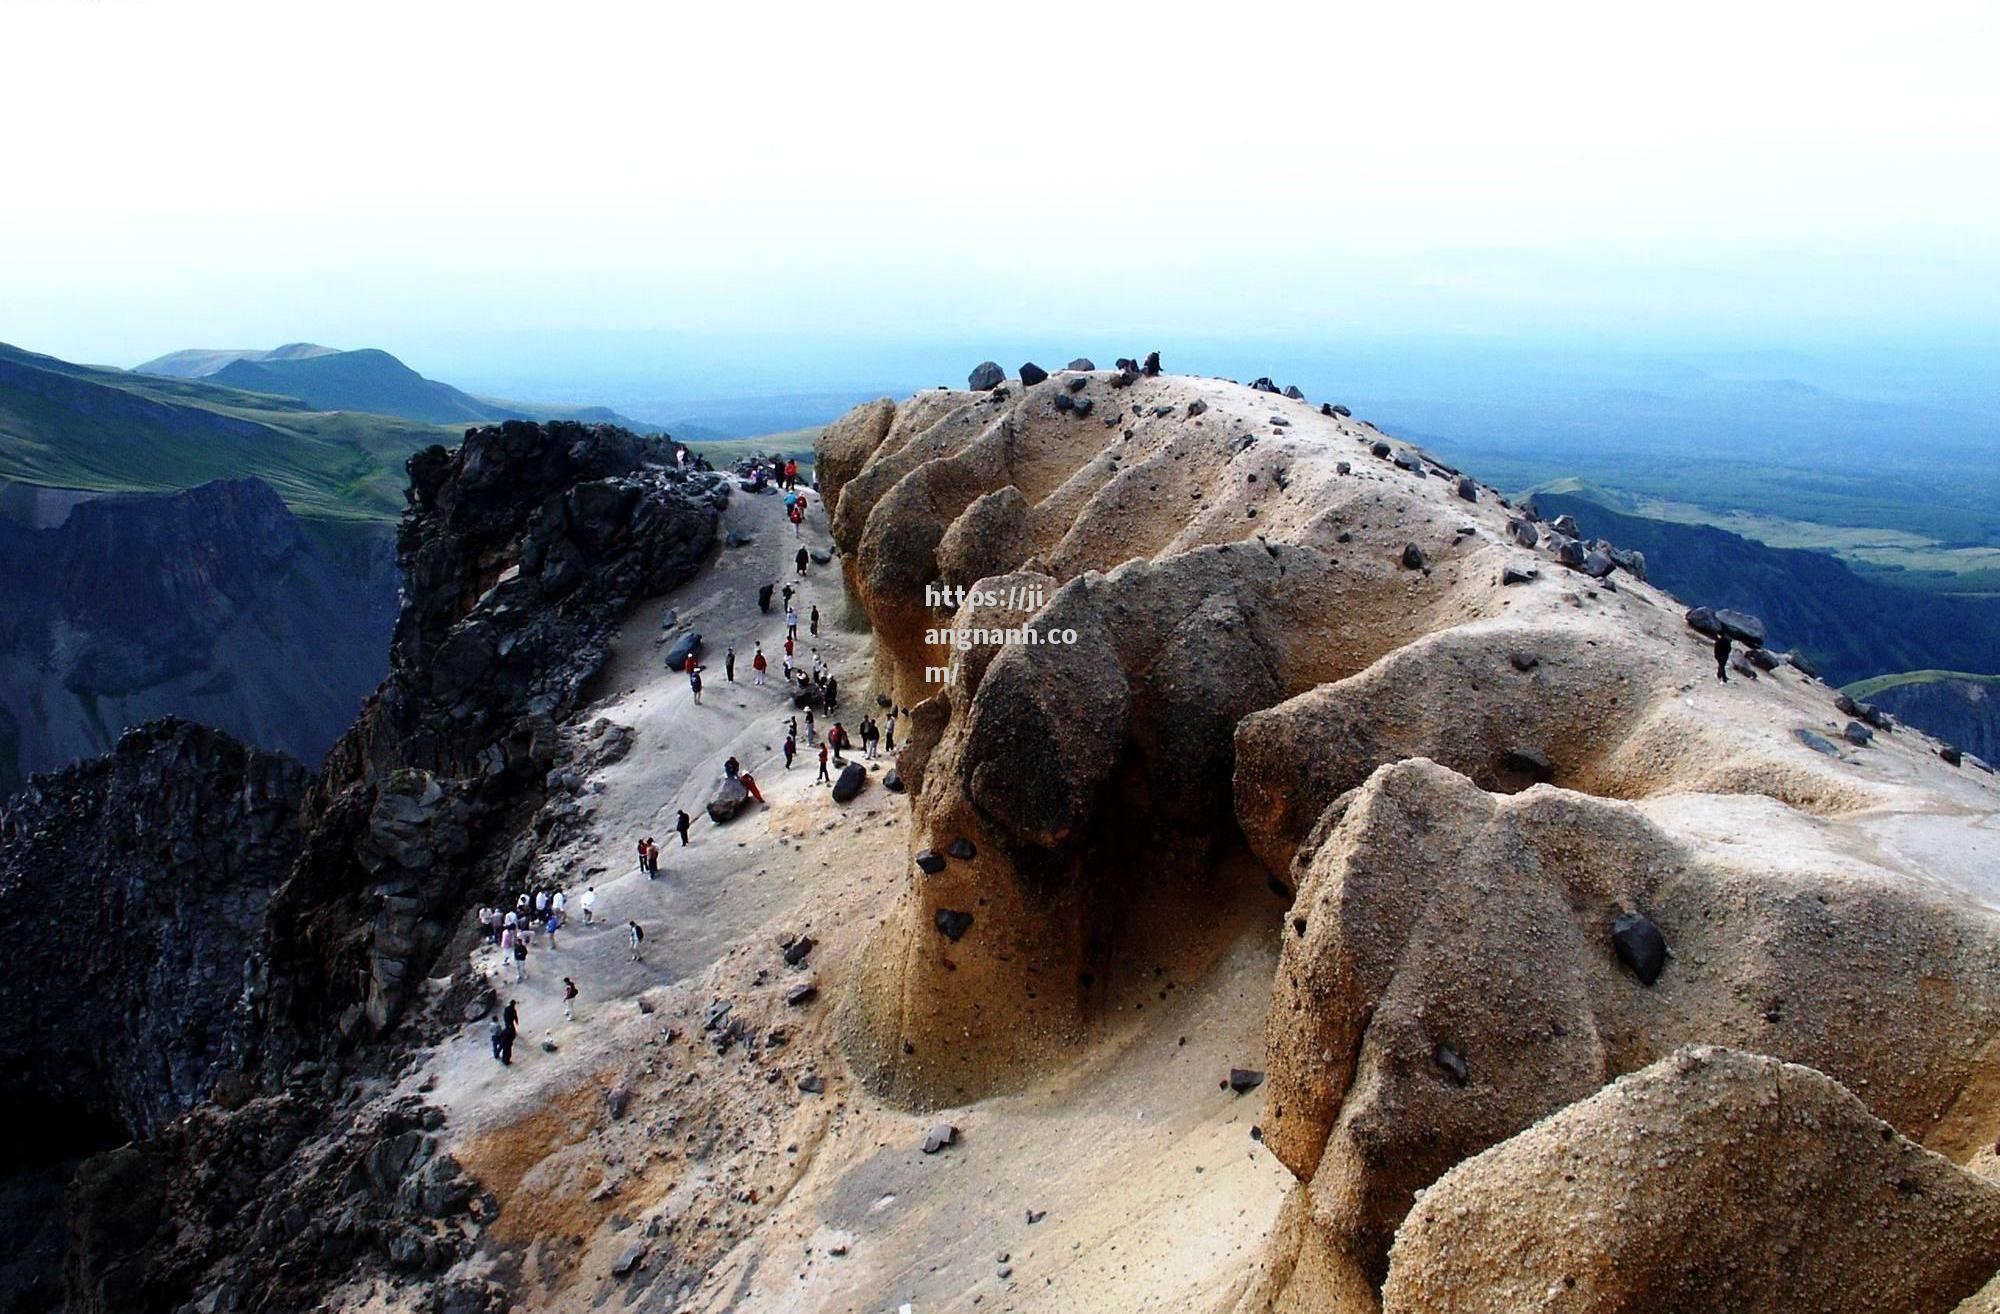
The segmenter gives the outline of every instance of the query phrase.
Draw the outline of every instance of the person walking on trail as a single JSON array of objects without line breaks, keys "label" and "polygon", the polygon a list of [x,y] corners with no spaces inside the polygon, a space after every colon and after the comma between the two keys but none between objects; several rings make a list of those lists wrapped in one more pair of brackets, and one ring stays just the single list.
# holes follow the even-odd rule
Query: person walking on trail
[{"label": "person walking on trail", "polygon": [[797,591],[792,584],[788,583],[784,585],[782,592],[783,603],[786,610],[791,610],[792,599],[796,591]]},{"label": "person walking on trail", "polygon": [[628,922],[628,937],[631,953],[631,960],[635,962],[642,961],[641,954],[644,938],[644,929],[634,920]]},{"label": "person walking on trail", "polygon": [[803,510],[802,503],[795,501],[788,512],[788,517],[794,531],[795,540],[800,537],[803,518]]},{"label": "person walking on trail", "polygon": [[791,660],[795,655],[795,636],[789,635],[783,640],[783,651],[787,661],[788,674]]},{"label": "person walking on trail", "polygon": [[732,646],[726,650],[725,663],[725,676],[727,682],[734,682],[735,653]]},{"label": "person walking on trail", "polygon": [[785,621],[787,629],[786,636],[787,641],[795,640],[798,621],[798,616],[796,611],[788,606],[785,615]]},{"label": "person walking on trail", "polygon": [[1726,632],[1717,634],[1714,644],[1713,651],[1716,663],[1717,680],[1724,683],[1728,683],[1727,667],[1731,653],[1731,640]]},{"label": "person walking on trail", "polygon": [[566,893],[558,887],[553,896],[551,902],[551,913],[559,925],[566,922]]},{"label": "person walking on trail", "polygon": [[684,810],[677,810],[676,828],[683,847],[689,846],[689,832],[691,821],[689,814]]},{"label": "person walking on trail", "polygon": [[795,560],[798,577],[804,578],[807,574],[808,558],[808,551],[805,547],[801,546],[796,553]]},{"label": "person walking on trail", "polygon": [[819,636],[820,617],[817,605],[813,604],[810,609],[810,632],[813,637]]},{"label": "person walking on trail", "polygon": [[828,768],[829,755],[827,746],[822,744],[819,749],[819,769],[815,783],[831,783]]},{"label": "person walking on trail", "polygon": [[495,1061],[508,1062],[503,1056],[504,1027],[500,1018],[497,1014],[491,1018],[489,1028],[489,1037],[492,1055]]},{"label": "person walking on trail", "polygon": [[498,1056],[503,1065],[511,1066],[512,1050],[519,1031],[519,1021],[518,1002],[510,999],[499,1019],[499,1033]]},{"label": "person walking on trail", "polygon": [[783,752],[785,763],[785,769],[791,769],[796,752],[796,735],[788,733],[783,742]]},{"label": "person walking on trail", "polygon": [[524,935],[517,933],[513,945],[512,957],[515,983],[522,983],[525,979],[525,966],[528,956],[528,948],[526,939]]},{"label": "person walking on trail", "polygon": [[573,979],[564,976],[563,985],[564,1015],[566,1020],[574,1021],[574,1005],[579,993],[578,989]]},{"label": "person walking on trail", "polygon": [[645,838],[641,838],[636,845],[638,869],[641,873],[650,875],[649,866],[648,842]]},{"label": "person walking on trail", "polygon": [[585,924],[590,926],[593,922],[594,910],[597,897],[594,887],[588,887],[581,899],[581,903]]},{"label": "person walking on trail", "polygon": [[752,662],[753,672],[753,683],[757,686],[764,686],[766,682],[766,675],[768,667],[768,661],[761,648],[761,643],[757,643]]},{"label": "person walking on trail", "polygon": [[774,589],[774,583],[767,583],[760,586],[758,592],[758,605],[762,614],[768,614]]},{"label": "person walking on trail", "polygon": [[555,914],[551,913],[546,920],[545,927],[548,937],[548,947],[553,952],[557,947],[556,935],[559,928],[559,922]]},{"label": "person walking on trail", "polygon": [[699,666],[689,673],[689,680],[693,702],[697,705],[701,705],[702,680]]}]

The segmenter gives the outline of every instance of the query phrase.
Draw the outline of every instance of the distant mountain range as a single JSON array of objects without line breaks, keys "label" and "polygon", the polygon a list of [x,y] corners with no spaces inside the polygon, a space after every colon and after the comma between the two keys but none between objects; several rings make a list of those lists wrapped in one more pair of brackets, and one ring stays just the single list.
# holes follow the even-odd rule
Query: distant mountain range
[{"label": "distant mountain range", "polygon": [[0,481],[93,492],[179,491],[220,479],[258,478],[271,486],[296,514],[315,519],[394,521],[404,507],[405,459],[420,448],[457,441],[456,432],[421,421],[356,411],[323,411],[292,397],[240,391],[217,383],[78,365],[0,344]]},{"label": "distant mountain range", "polygon": [[296,342],[269,351],[192,349],[173,352],[137,366],[134,373],[186,379],[197,379],[248,392],[299,399],[314,410],[364,412],[434,424],[468,426],[514,419],[561,419],[613,424],[642,433],[658,431],[659,426],[638,421],[605,407],[552,405],[479,398],[441,381],[429,380],[388,352],[376,349],[343,350]]}]

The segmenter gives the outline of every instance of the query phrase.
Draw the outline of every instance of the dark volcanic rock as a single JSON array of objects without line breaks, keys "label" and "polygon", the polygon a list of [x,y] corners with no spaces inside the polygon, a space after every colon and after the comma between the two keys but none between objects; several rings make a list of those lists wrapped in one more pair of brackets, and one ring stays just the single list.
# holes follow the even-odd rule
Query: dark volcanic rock
[{"label": "dark volcanic rock", "polygon": [[837,803],[846,803],[852,801],[864,788],[868,779],[866,769],[859,762],[849,762],[841,770],[832,787],[832,798]]},{"label": "dark volcanic rock", "polygon": [[924,849],[917,852],[914,859],[917,866],[925,873],[934,875],[944,870],[947,864],[944,857],[929,849]]},{"label": "dark volcanic rock", "polygon": [[1034,386],[1044,381],[1049,377],[1047,372],[1030,361],[1020,367],[1019,376],[1024,386]]},{"label": "dark volcanic rock", "polygon": [[991,391],[1005,381],[1004,371],[996,362],[986,361],[974,368],[968,377],[968,387],[970,391],[980,392]]},{"label": "dark volcanic rock", "polygon": [[974,923],[974,915],[969,912],[947,909],[939,909],[935,917],[936,929],[950,941],[957,942]]},{"label": "dark volcanic rock", "polygon": [[1093,372],[1096,368],[1093,362],[1088,357],[1078,357],[1069,362],[1065,369],[1070,371],[1085,372]]},{"label": "dark volcanic rock", "polygon": [[1663,937],[1655,924],[1642,914],[1627,912],[1615,918],[1612,927],[1613,944],[1619,960],[1632,970],[1643,985],[1650,986],[1658,979],[1664,967],[1667,951]]}]

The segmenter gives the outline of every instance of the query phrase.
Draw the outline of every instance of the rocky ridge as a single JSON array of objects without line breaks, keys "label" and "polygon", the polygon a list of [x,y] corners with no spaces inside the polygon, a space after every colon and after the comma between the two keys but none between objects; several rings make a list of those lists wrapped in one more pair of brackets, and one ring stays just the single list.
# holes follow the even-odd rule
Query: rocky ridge
[{"label": "rocky ridge", "polygon": [[[1453,1166],[1685,1043],[1726,1043],[1820,1068],[1903,1135],[1962,1159],[2000,1130],[1992,1089],[2000,1032],[1989,981],[2000,932],[1976,858],[1946,856],[1930,830],[1994,810],[1989,784],[1954,778],[1932,745],[1853,721],[1806,669],[1769,652],[1756,618],[1693,612],[1647,583],[1644,558],[1518,508],[1446,464],[1343,413],[1266,388],[1163,375],[1156,359],[1107,371],[979,371],[971,388],[862,407],[821,436],[817,465],[850,588],[876,629],[882,684],[912,706],[913,738],[898,764],[912,791],[914,867],[841,1019],[850,1060],[874,1091],[921,1108],[955,1104],[1058,1070],[1105,1025],[1112,982],[1202,959],[1201,931],[1242,900],[1273,897],[1224,878],[1231,849],[1253,852],[1288,908],[1270,1021],[1267,1115],[1259,1134],[1300,1183],[1243,1310],[1373,1310],[1410,1201]],[[932,582],[1047,599],[1033,614],[927,607]],[[938,632],[1026,626],[1079,641],[946,644]],[[1722,684],[1708,649],[1719,627],[1739,643]],[[1715,837],[1749,828],[1759,839],[1730,851]],[[960,839],[976,857],[925,862]]]}]

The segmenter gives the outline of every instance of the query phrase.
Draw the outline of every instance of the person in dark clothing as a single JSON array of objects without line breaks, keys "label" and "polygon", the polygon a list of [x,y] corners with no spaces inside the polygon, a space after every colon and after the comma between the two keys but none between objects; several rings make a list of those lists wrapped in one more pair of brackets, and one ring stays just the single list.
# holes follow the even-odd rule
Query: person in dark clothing
[{"label": "person in dark clothing", "polygon": [[1731,639],[1726,633],[1719,633],[1716,637],[1713,650],[1716,663],[1717,680],[1724,683],[1728,682],[1727,667],[1731,652]]},{"label": "person in dark clothing", "polygon": [[768,583],[760,587],[758,593],[758,603],[761,613],[768,614],[774,589],[774,584]]},{"label": "person in dark clothing", "polygon": [[795,559],[798,575],[802,578],[806,576],[809,557],[808,551],[804,546],[798,549]]},{"label": "person in dark clothing", "polygon": [[831,784],[828,768],[828,750],[826,744],[821,744],[819,751],[819,771],[815,783],[825,782]]},{"label": "person in dark clothing", "polygon": [[731,756],[724,762],[724,772],[726,777],[730,779],[736,779],[740,771],[740,763],[736,757]]},{"label": "person in dark clothing", "polygon": [[815,604],[810,607],[810,632],[812,636],[817,637],[819,633],[819,623],[820,619],[817,606]]},{"label": "person in dark clothing", "polygon": [[516,1001],[510,1000],[502,1014],[502,1023],[498,1038],[497,1056],[504,1065],[511,1066],[512,1049],[518,1033],[518,1009]]},{"label": "person in dark clothing", "polygon": [[783,749],[785,761],[785,766],[788,771],[791,767],[796,753],[796,740],[794,734],[788,734],[784,740]]},{"label": "person in dark clothing", "polygon": [[787,584],[783,587],[782,596],[784,607],[788,610],[790,609],[793,596],[796,591],[793,585]]},{"label": "person in dark clothing", "polygon": [[725,676],[727,682],[734,682],[735,653],[732,646],[726,650],[725,663]]},{"label": "person in dark clothing", "polygon": [[689,842],[689,830],[691,822],[690,816],[683,810],[677,810],[676,828],[684,848]]}]

